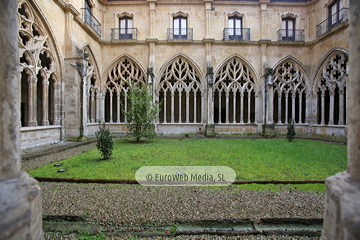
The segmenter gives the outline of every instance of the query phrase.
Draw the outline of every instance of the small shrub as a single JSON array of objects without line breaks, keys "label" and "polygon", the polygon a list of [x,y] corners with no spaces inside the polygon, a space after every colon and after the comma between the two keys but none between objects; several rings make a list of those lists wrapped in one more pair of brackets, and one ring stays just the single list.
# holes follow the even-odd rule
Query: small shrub
[{"label": "small shrub", "polygon": [[109,159],[112,155],[112,154],[114,143],[112,136],[110,133],[109,129],[105,129],[105,123],[101,124],[99,121],[99,131],[96,132],[97,143],[96,146],[100,153],[103,157],[105,159]]},{"label": "small shrub", "polygon": [[166,233],[170,234],[174,237],[176,234],[178,230],[177,226],[174,222],[171,227],[168,229],[166,229]]},{"label": "small shrub", "polygon": [[294,124],[293,120],[290,119],[288,124],[286,137],[290,143],[291,142],[292,142],[295,137],[296,133],[295,132]]},{"label": "small shrub", "polygon": [[145,84],[139,86],[135,85],[130,86],[129,93],[130,105],[124,113],[127,118],[128,124],[128,134],[134,137],[138,142],[142,138],[146,138],[151,139],[156,137],[155,127],[154,123],[158,120],[159,111],[159,107],[157,103],[152,102],[153,97],[147,88]]}]

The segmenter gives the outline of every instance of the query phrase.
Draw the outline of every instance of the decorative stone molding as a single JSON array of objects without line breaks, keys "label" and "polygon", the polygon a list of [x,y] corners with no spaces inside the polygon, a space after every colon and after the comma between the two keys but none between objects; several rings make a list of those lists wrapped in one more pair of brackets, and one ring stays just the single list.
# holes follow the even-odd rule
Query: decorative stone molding
[{"label": "decorative stone molding", "polygon": [[234,12],[226,13],[227,17],[235,17],[233,16],[239,17],[243,17],[246,15],[243,13],[241,13],[237,11],[232,11]]},{"label": "decorative stone molding", "polygon": [[120,13],[117,13],[116,16],[117,18],[121,18],[126,17],[133,18],[135,14],[136,13],[128,12],[124,12]]},{"label": "decorative stone molding", "polygon": [[324,5],[325,7],[329,7],[330,6],[336,1],[338,0],[328,0]]},{"label": "decorative stone molding", "polygon": [[175,13],[171,13],[171,16],[174,17],[189,17],[189,13],[181,12],[183,11],[179,11]]},{"label": "decorative stone molding", "polygon": [[286,12],[288,13],[283,13],[279,16],[282,18],[291,18],[295,19],[300,17],[301,14],[299,12],[298,14],[290,12]]}]

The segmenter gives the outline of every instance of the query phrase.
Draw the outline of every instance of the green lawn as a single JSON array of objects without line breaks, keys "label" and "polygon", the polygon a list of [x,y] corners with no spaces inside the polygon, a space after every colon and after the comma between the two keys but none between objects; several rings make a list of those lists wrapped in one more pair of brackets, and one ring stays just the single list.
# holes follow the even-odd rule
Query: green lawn
[{"label": "green lawn", "polygon": [[236,180],[323,180],[327,177],[345,170],[347,161],[346,146],[308,140],[297,139],[293,142],[288,142],[284,139],[194,139],[186,138],[181,140],[177,139],[157,139],[141,144],[134,144],[132,140],[124,139],[117,141],[114,146],[113,158],[109,160],[102,160],[98,150],[94,149],[68,159],[59,161],[68,171],[61,173],[56,172],[59,168],[54,167],[54,163],[28,172],[35,177],[89,178],[104,179],[135,179],[135,172],[142,166],[229,166],[236,172]]}]

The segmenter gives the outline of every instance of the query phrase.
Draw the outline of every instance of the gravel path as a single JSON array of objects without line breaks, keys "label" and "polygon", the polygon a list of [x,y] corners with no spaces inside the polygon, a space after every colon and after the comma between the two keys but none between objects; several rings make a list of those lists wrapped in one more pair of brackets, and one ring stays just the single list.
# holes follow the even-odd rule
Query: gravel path
[{"label": "gravel path", "polygon": [[[253,235],[230,236],[199,235],[195,236],[189,235],[191,236],[187,236],[181,235],[183,236],[171,237],[157,237],[137,238],[133,238],[132,239],[130,235],[129,238],[125,238],[115,237],[109,239],[116,240],[123,240],[128,239],[135,240],[318,240],[321,238],[315,237],[293,236],[275,236]],[[78,240],[75,234],[48,233],[45,234],[45,239],[50,240]]]},{"label": "gravel path", "polygon": [[209,187],[144,187],[140,185],[112,184],[83,184],[61,183],[48,183],[44,182],[40,184],[43,192],[43,214],[48,215],[75,215],[79,216],[86,215],[90,222],[104,224],[111,222],[118,223],[140,224],[146,222],[162,223],[189,220],[202,220],[236,218],[247,218],[254,219],[274,217],[282,218],[287,217],[321,218],[323,214],[324,194],[299,191],[282,191],[278,192],[246,190],[240,190],[235,186],[214,189]]}]

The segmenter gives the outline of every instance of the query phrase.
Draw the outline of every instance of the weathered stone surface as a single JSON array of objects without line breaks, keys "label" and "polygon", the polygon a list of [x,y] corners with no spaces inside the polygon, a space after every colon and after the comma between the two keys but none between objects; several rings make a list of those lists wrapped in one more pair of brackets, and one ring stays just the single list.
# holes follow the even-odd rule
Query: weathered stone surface
[{"label": "weathered stone surface", "polygon": [[0,0],[0,8],[3,12],[0,16],[0,28],[2,31],[0,38],[0,47],[1,51],[0,60],[0,161],[0,240],[35,240],[42,239],[42,201],[40,188],[36,180],[32,178],[25,172],[21,172],[20,167],[21,160],[20,153],[20,96],[19,92],[20,86],[19,75],[19,53],[17,40],[18,36],[17,28],[18,18],[16,14],[18,1],[14,1]]},{"label": "weathered stone surface", "polygon": [[348,172],[342,172],[330,177],[326,179],[326,183],[327,187],[324,218],[324,228],[322,238],[324,240],[347,239],[357,239],[360,235],[360,194],[360,182],[352,181]]},{"label": "weathered stone surface", "polygon": [[28,174],[23,172],[20,177],[1,182],[0,183],[0,239],[13,240],[28,239],[35,240],[42,239],[42,206],[41,191],[37,181],[29,176]]},{"label": "weathered stone surface", "polygon": [[360,182],[360,149],[359,145],[360,133],[360,103],[359,99],[360,89],[360,80],[359,82],[360,74],[359,62],[360,60],[360,18],[359,14],[360,8],[360,2],[356,0],[351,0],[350,17],[351,22],[349,31],[350,33],[350,52],[352,53],[349,57],[349,84],[348,93],[349,109],[351,110],[349,113],[348,146],[348,171],[353,179]]},{"label": "weathered stone surface", "polygon": [[19,117],[18,69],[18,60],[17,33],[17,17],[14,12],[18,3],[13,1],[7,2],[9,1],[2,0],[0,3],[0,9],[2,9],[2,13],[0,16],[0,29],[2,29],[3,34],[0,35],[0,45],[2,50],[0,57],[0,124],[0,153],[1,157],[0,164],[0,181],[10,179],[19,176],[20,172],[20,144],[19,121],[16,121]]}]

